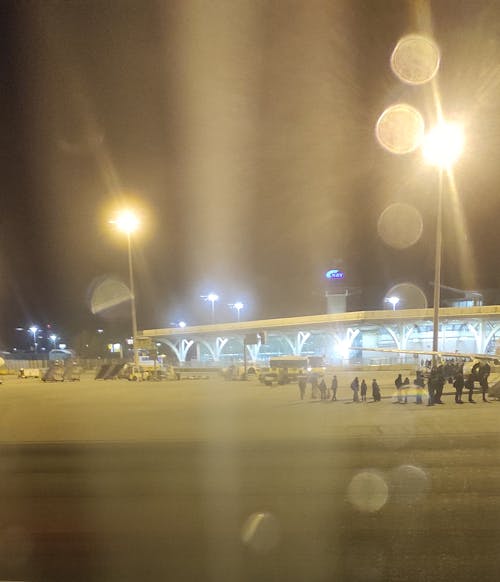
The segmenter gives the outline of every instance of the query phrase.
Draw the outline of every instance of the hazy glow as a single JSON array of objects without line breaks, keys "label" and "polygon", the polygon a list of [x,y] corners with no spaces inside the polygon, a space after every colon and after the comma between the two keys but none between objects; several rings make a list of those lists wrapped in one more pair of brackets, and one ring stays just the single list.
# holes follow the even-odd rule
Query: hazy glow
[{"label": "hazy glow", "polygon": [[244,308],[244,304],[241,302],[237,302],[234,304],[234,308],[239,311],[240,310]]},{"label": "hazy glow", "polygon": [[422,146],[422,150],[425,160],[431,164],[443,168],[449,168],[455,163],[462,153],[464,148],[464,135],[462,127],[459,124],[446,122],[442,121],[425,136]]},{"label": "hazy glow", "polygon": [[421,35],[412,34],[403,37],[398,42],[390,58],[391,67],[395,75],[403,82],[414,85],[418,85],[426,83],[433,79],[438,70],[440,62],[440,51],[435,42],[431,39]]},{"label": "hazy glow", "polygon": [[187,324],[185,323],[187,322],[181,321],[178,324],[179,328],[185,328]]},{"label": "hazy glow", "polygon": [[392,153],[397,154],[406,154],[416,150],[421,144],[424,136],[425,126],[422,116],[418,110],[407,104],[401,103],[386,108],[379,118],[377,122],[375,131],[378,142],[386,149]]},{"label": "hazy glow", "polygon": [[32,334],[36,334],[37,330],[38,332],[38,327],[34,326],[32,326],[28,329],[30,330]]},{"label": "hazy glow", "polygon": [[207,296],[207,300],[213,303],[214,302],[219,300],[219,296],[215,293],[211,293]]},{"label": "hazy glow", "polygon": [[117,229],[127,234],[131,234],[137,230],[140,224],[139,218],[136,215],[136,214],[129,210],[124,210],[118,214],[116,218],[111,223],[116,225]]}]

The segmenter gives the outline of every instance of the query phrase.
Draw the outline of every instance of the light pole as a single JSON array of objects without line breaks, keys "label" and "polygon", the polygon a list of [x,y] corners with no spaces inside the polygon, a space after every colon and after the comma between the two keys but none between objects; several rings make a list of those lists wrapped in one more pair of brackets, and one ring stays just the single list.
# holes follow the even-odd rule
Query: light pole
[{"label": "light pole", "polygon": [[243,308],[244,308],[244,304],[241,302],[239,301],[233,304],[229,304],[230,307],[236,310],[237,314],[237,320],[239,323],[240,319],[240,313]]},{"label": "light pole", "polygon": [[129,277],[129,281],[131,300],[131,309],[132,331],[134,364],[138,366],[138,353],[136,348],[137,328],[135,293],[133,268],[132,253],[132,234],[137,230],[140,225],[140,222],[137,216],[130,210],[124,210],[118,214],[116,218],[110,222],[116,226],[118,230],[126,234],[127,238]]},{"label": "light pole", "polygon": [[55,350],[56,346],[56,342],[58,338],[56,334],[51,334],[49,337],[53,344],[53,347]]},{"label": "light pole", "polygon": [[34,348],[34,353],[38,352],[37,351],[37,340],[36,335],[38,331],[38,327],[36,326],[31,326],[29,329],[32,334],[33,334]]},{"label": "light pole", "polygon": [[[464,143],[463,129],[457,124],[442,121],[425,136],[422,146],[422,150],[425,160],[438,168],[438,192],[436,226],[435,265],[433,309],[433,340],[432,351],[439,351],[439,319],[441,276],[442,248],[442,216],[444,181],[444,172],[449,173],[463,151]],[[436,364],[437,358],[433,356],[433,363]]]},{"label": "light pole", "polygon": [[206,296],[204,296],[205,300],[210,302],[211,304],[211,310],[212,324],[215,323],[215,302],[219,300],[219,296],[215,293],[212,292]]},{"label": "light pole", "polygon": [[400,302],[400,298],[396,296],[393,296],[385,298],[385,302],[390,303],[394,312],[396,309],[397,304]]}]

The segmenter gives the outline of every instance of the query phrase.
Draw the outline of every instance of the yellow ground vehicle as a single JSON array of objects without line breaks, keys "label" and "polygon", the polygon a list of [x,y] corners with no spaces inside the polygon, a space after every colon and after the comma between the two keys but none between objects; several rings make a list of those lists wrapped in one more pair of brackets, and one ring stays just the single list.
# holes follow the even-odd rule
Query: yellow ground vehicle
[{"label": "yellow ground vehicle", "polygon": [[323,375],[325,370],[323,356],[279,356],[270,358],[269,367],[268,371],[264,372],[259,375],[259,380],[266,385],[270,385],[276,383],[281,385],[297,381],[299,376],[315,374],[319,376]]}]

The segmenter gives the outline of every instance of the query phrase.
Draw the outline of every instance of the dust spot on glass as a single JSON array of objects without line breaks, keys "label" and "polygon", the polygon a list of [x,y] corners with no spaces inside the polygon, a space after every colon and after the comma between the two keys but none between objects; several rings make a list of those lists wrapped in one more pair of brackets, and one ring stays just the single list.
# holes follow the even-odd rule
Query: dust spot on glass
[{"label": "dust spot on glass", "polygon": [[279,522],[271,513],[265,512],[258,512],[250,515],[245,522],[242,528],[241,535],[243,543],[254,551],[259,554],[263,554],[267,553],[277,546],[281,536]]},{"label": "dust spot on glass", "polygon": [[389,494],[389,488],[384,478],[380,473],[370,470],[357,473],[351,480],[348,486],[347,493],[347,499],[356,509],[362,512],[372,513],[378,511],[386,504]]}]

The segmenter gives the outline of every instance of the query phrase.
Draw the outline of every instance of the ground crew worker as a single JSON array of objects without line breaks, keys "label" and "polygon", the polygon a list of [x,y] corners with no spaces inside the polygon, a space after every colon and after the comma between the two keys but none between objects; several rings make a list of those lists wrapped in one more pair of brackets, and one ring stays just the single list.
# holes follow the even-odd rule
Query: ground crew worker
[{"label": "ground crew worker", "polygon": [[372,394],[373,400],[377,402],[381,400],[381,391],[376,379],[372,379]]},{"label": "ground crew worker", "polygon": [[453,385],[456,389],[455,400],[456,403],[461,404],[463,403],[462,398],[462,394],[465,383],[464,381],[464,377],[462,372],[458,372],[453,383]]},{"label": "ground crew worker", "polygon": [[332,396],[331,400],[334,401],[338,400],[337,399],[337,392],[338,384],[337,377],[335,374],[332,379],[331,386]]}]

